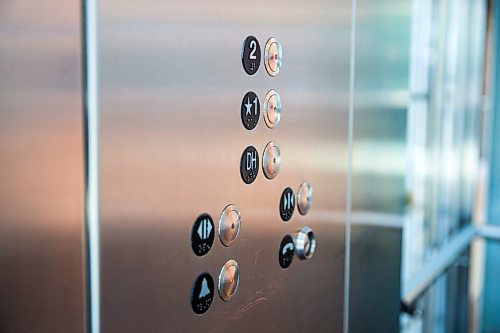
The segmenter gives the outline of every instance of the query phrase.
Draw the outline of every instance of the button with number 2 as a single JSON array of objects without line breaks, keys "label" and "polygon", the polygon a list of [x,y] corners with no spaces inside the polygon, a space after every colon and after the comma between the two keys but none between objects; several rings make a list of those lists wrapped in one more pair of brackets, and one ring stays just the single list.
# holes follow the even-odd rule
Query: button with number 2
[{"label": "button with number 2", "polygon": [[248,36],[245,40],[243,44],[241,54],[243,67],[245,71],[248,75],[252,75],[256,73],[259,68],[261,60],[261,51],[259,43],[255,36]]}]

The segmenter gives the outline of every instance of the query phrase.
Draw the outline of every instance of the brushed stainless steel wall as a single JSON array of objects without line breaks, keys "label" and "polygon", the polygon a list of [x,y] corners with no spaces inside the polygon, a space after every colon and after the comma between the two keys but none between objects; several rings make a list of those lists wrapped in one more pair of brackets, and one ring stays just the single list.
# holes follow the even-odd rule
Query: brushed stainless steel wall
[{"label": "brushed stainless steel wall", "polygon": [[29,1],[1,0],[0,5],[0,248],[0,332],[82,332],[84,328],[84,289],[83,278],[82,229],[84,210],[84,170],[80,56],[80,2],[75,0],[61,1],[52,0]]},{"label": "brushed stainless steel wall", "polygon": [[[102,312],[101,325],[103,332],[224,331],[258,329],[264,331],[342,331],[343,310],[345,225],[351,10],[351,1],[252,1],[247,3],[226,1],[101,0],[100,5],[100,58],[101,78],[100,101],[101,289]],[[223,208],[230,203],[239,205],[242,217],[241,231],[233,246],[225,249],[216,238],[212,251],[205,257],[196,257],[191,251],[190,234],[192,225],[199,213],[208,212],[216,222]],[[190,291],[197,275],[207,270],[216,279],[223,264],[230,259],[238,260],[240,268],[240,281],[237,293],[230,302],[224,302],[217,296],[208,312],[200,316],[193,313],[190,304]],[[283,46],[283,67],[277,78],[268,77],[263,64],[256,75],[248,76],[243,71],[240,55],[241,46],[247,34],[257,36],[263,50],[268,37],[277,37]],[[282,119],[277,129],[269,130],[261,119],[255,131],[247,131],[242,126],[239,111],[242,98],[247,91],[255,91],[262,102],[269,89],[279,90],[283,105]],[[239,174],[240,156],[247,145],[254,145],[260,153],[270,139],[281,145],[282,168],[276,179],[269,181],[261,173],[252,185],[243,184]],[[282,237],[306,224],[316,232],[318,242],[315,256],[306,262],[295,259],[288,271],[280,268],[277,253]],[[280,221],[278,206],[281,193],[287,185],[296,190],[303,180],[309,180],[314,188],[313,208],[307,216],[300,216],[297,210],[289,223]]]}]

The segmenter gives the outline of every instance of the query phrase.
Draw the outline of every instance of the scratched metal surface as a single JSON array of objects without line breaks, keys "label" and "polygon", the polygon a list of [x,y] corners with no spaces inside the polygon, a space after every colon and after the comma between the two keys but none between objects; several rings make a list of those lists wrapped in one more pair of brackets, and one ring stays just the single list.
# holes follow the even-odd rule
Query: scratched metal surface
[{"label": "scratched metal surface", "polygon": [[[349,65],[351,1],[255,1],[236,4],[230,1],[101,0],[100,5],[100,25],[101,111],[100,147],[102,326],[104,332],[224,331],[234,330],[289,331],[341,331],[343,311],[344,242],[346,194]],[[192,223],[201,212],[209,212],[216,222],[223,208],[230,203],[238,205],[242,216],[241,231],[233,246],[225,249],[216,238],[213,249],[200,259],[192,253],[189,239]],[[228,259],[237,259],[240,269],[240,281],[237,293],[230,302],[224,302],[217,296],[208,312],[201,316],[193,314],[189,301],[192,284],[199,273],[207,271],[216,279],[221,268]],[[262,63],[257,75],[246,76],[241,65],[240,48],[246,35],[256,35],[263,51],[267,38],[276,36],[283,46],[283,69],[277,77],[269,78]],[[283,105],[282,119],[277,129],[267,129],[262,118],[254,131],[247,131],[242,126],[239,113],[241,99],[248,90],[255,91],[262,101],[269,89],[279,90]],[[281,147],[282,161],[280,174],[272,181],[265,179],[261,170],[254,184],[244,185],[239,174],[240,156],[246,146],[254,145],[261,155],[266,143],[274,139]],[[305,225],[311,227],[317,234],[317,251],[312,259],[300,262],[296,257],[289,270],[282,270],[278,263],[278,248],[283,236]],[[305,218],[296,212],[289,223],[280,221],[278,206],[280,194],[288,185],[296,191],[302,180],[309,180],[314,188],[313,208]]]}]

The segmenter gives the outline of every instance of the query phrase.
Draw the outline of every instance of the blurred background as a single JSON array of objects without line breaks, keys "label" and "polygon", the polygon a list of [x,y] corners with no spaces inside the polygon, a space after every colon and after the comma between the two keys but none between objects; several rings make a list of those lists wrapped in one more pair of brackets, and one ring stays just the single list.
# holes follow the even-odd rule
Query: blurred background
[{"label": "blurred background", "polygon": [[[281,36],[290,42],[290,65],[298,72],[279,81],[288,98],[294,126],[301,121],[300,111],[310,103],[322,104],[310,113],[324,117],[306,120],[306,130],[278,134],[278,138],[297,148],[292,174],[302,178],[301,168],[311,167],[325,196],[316,199],[324,210],[327,222],[337,225],[328,236],[335,234],[335,257],[325,254],[315,273],[327,284],[330,278],[320,274],[322,266],[335,272],[335,303],[324,302],[336,316],[317,314],[314,297],[293,311],[308,313],[294,320],[324,321],[320,326],[294,326],[296,331],[311,330],[365,332],[500,332],[500,0],[396,0],[312,1],[307,4],[275,2],[276,12],[260,15],[254,5],[220,0],[204,6],[198,1],[70,0],[0,0],[0,332],[81,332],[166,331],[186,325],[186,331],[228,331],[230,327],[212,323],[203,328],[203,322],[189,323],[190,311],[171,317],[179,299],[164,308],[162,295],[150,302],[151,297],[163,291],[144,276],[156,274],[176,285],[185,279],[168,280],[175,271],[166,266],[171,258],[155,266],[148,265],[150,257],[171,249],[151,234],[165,232],[157,221],[167,209],[172,190],[187,198],[204,179],[204,172],[195,173],[189,186],[177,182],[174,174],[163,192],[156,189],[157,173],[196,164],[189,153],[200,139],[196,131],[177,142],[178,130],[188,131],[197,114],[192,103],[208,98],[201,91],[207,87],[220,94],[211,101],[219,111],[227,104],[219,90],[221,81],[187,71],[184,62],[197,62],[208,42],[193,50],[162,45],[165,38],[184,46],[187,40],[210,40],[215,32],[221,36],[217,48],[243,39],[232,31],[264,32],[262,25],[280,21]],[[216,143],[227,142],[228,151],[239,154],[239,128],[216,128],[222,114],[202,125],[216,129]],[[214,308],[221,317],[249,332],[251,317],[238,317],[232,309]],[[180,93],[197,85],[168,117],[162,113]],[[213,166],[221,180],[233,182],[224,162]],[[219,63],[224,54],[208,53],[199,66]],[[219,68],[222,82],[233,73],[230,60]],[[260,17],[246,27],[238,19],[241,12]],[[239,188],[216,184],[215,190],[242,196]],[[305,136],[318,143],[319,160],[308,150]],[[251,203],[265,215],[266,201],[262,196]],[[265,229],[266,217],[256,222],[255,232],[247,241]],[[195,272],[194,264],[180,255],[174,265],[186,265]],[[240,77],[226,82],[228,90],[239,90]],[[101,195],[101,209],[92,205],[92,191]],[[293,55],[316,58],[302,67]],[[263,306],[269,322],[281,317]],[[237,253],[243,257],[254,249],[240,247]],[[265,325],[264,331],[280,331],[280,326]],[[262,283],[280,276],[272,273],[262,277]],[[223,160],[226,149],[214,153],[218,160]],[[201,151],[208,151],[214,143],[208,140]],[[168,212],[167,216],[182,219],[185,215]],[[150,223],[132,225],[134,217]],[[101,124],[99,131],[92,121],[96,115]],[[100,174],[101,182],[91,176],[92,169]],[[173,234],[166,237],[170,243],[180,238]],[[285,292],[277,286],[270,286],[276,293]],[[100,152],[90,142],[97,139]],[[161,127],[169,122],[172,132]],[[90,60],[97,55],[97,68]],[[258,82],[266,82],[263,73]]]}]

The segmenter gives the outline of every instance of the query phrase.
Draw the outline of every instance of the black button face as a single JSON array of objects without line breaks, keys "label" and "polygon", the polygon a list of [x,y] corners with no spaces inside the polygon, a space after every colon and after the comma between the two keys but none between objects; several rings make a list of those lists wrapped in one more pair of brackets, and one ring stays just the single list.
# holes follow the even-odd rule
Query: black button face
[{"label": "black button face", "polygon": [[197,314],[202,314],[206,312],[210,307],[212,303],[214,294],[214,283],[213,279],[209,273],[204,273],[199,275],[194,283],[192,290],[191,303],[193,311]]},{"label": "black button face", "polygon": [[293,260],[295,247],[292,237],[289,235],[285,235],[281,242],[279,250],[279,262],[280,266],[284,269],[287,269],[291,264]]},{"label": "black button face", "polygon": [[288,187],[283,192],[281,196],[279,209],[282,220],[286,222],[290,220],[293,214],[295,206],[295,201],[294,194],[292,189]]},{"label": "black button face", "polygon": [[240,166],[240,173],[243,181],[247,184],[251,184],[256,178],[258,174],[259,168],[259,158],[257,150],[252,146],[248,146],[244,151],[241,157]]},{"label": "black button face", "polygon": [[247,74],[252,75],[256,73],[260,65],[261,59],[261,51],[260,46],[257,40],[254,36],[248,36],[245,40],[242,47],[242,52],[241,52],[243,68]]},{"label": "black button face", "polygon": [[193,225],[192,229],[191,238],[191,243],[193,251],[197,256],[203,256],[209,252],[213,244],[215,231],[213,221],[210,215],[205,213],[199,216]]},{"label": "black button face", "polygon": [[247,130],[251,130],[255,128],[259,120],[260,116],[260,105],[259,100],[257,96],[254,92],[248,92],[244,97],[241,104],[241,118],[243,125]]}]

